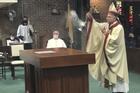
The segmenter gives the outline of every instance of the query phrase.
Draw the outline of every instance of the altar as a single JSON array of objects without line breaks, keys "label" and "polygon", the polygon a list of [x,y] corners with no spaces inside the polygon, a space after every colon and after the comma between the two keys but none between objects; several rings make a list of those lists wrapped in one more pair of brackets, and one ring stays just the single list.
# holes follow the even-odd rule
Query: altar
[{"label": "altar", "polygon": [[95,54],[89,54],[85,52],[82,51],[69,48],[57,48],[53,49],[40,49],[24,50],[20,52],[20,58],[24,60],[25,62],[25,93],[89,93],[88,68],[88,64],[93,64],[95,61]]}]

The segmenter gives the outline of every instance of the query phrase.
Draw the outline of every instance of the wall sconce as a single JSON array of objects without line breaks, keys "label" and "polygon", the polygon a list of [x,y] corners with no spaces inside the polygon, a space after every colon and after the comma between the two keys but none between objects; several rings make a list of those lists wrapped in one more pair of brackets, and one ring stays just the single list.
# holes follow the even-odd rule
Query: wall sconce
[{"label": "wall sconce", "polygon": [[13,21],[16,16],[16,11],[14,10],[9,10],[8,13],[9,19],[12,23]]},{"label": "wall sconce", "polygon": [[54,8],[53,8],[51,12],[52,15],[60,15],[60,11],[58,9]]}]

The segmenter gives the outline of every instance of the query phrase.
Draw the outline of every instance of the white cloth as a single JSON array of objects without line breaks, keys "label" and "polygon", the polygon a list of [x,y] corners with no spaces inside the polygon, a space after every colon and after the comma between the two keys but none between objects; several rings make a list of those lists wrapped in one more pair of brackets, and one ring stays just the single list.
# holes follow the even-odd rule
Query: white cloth
[{"label": "white cloth", "polygon": [[55,39],[53,38],[49,40],[48,41],[46,48],[59,48],[64,47],[62,48],[67,48],[67,47],[63,40],[59,38],[60,39]]},{"label": "white cloth", "polygon": [[24,38],[23,42],[26,43],[32,43],[33,41],[30,35],[30,29],[32,32],[32,30],[31,26],[27,25],[28,26],[25,26],[21,24],[22,25],[19,25],[17,32],[17,37],[21,36],[25,37]]},{"label": "white cloth", "polygon": [[117,91],[127,93],[129,91],[129,87],[128,83],[125,82],[121,80],[117,80],[117,81],[116,85],[112,87],[112,91],[115,92],[119,92]]}]

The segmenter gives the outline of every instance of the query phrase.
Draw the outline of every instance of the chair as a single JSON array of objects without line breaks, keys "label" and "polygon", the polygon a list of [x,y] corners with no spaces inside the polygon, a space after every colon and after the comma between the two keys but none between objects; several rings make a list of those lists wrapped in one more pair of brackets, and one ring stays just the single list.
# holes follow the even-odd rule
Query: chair
[{"label": "chair", "polygon": [[6,79],[6,66],[10,66],[10,62],[8,62],[8,56],[9,56],[11,52],[9,51],[11,50],[10,46],[0,46],[0,72],[1,70],[0,74],[2,78]]},{"label": "chair", "polygon": [[23,66],[24,65],[24,61],[22,60],[20,60],[19,56],[19,52],[20,50],[24,50],[24,45],[22,44],[14,44],[10,45],[11,47],[11,75],[14,80],[15,78],[15,66]]},{"label": "chair", "polygon": [[4,63],[5,59],[5,56],[4,58],[2,51],[0,54],[0,78],[2,78],[6,79],[6,72]]}]

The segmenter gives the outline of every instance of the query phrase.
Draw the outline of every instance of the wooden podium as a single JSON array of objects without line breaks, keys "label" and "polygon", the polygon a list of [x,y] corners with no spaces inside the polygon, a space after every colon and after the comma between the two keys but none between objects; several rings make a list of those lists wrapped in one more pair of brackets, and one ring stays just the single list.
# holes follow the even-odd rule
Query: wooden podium
[{"label": "wooden podium", "polygon": [[24,60],[25,62],[25,93],[87,93],[89,92],[88,81],[88,64],[93,64],[95,61],[95,55],[93,54],[88,54],[79,50],[72,49],[68,48],[58,48],[54,49],[38,49],[26,50],[20,51],[20,58]]}]

